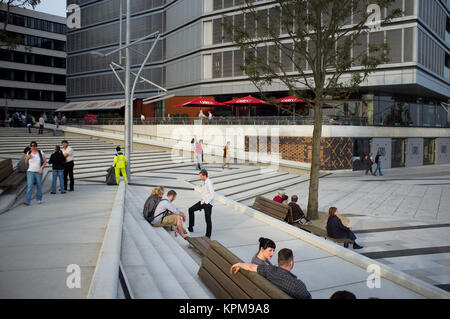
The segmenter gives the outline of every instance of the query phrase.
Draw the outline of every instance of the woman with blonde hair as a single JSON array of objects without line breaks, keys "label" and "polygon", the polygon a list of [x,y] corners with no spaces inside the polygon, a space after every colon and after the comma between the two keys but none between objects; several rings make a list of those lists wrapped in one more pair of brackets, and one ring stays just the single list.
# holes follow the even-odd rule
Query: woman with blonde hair
[{"label": "woman with blonde hair", "polygon": [[[326,228],[328,236],[338,239],[343,238],[350,238],[353,242],[353,249],[359,249],[364,248],[356,243],[356,237],[352,231],[351,232],[351,227],[347,227],[343,225],[341,220],[338,216],[338,209],[335,207],[329,207],[329,214]],[[347,248],[348,244],[343,245]]]},{"label": "woman with blonde hair", "polygon": [[145,219],[149,222],[151,222],[153,218],[154,211],[164,195],[165,189],[164,191],[164,186],[158,186],[153,189],[151,194],[147,199],[144,205],[143,211],[143,215]]}]

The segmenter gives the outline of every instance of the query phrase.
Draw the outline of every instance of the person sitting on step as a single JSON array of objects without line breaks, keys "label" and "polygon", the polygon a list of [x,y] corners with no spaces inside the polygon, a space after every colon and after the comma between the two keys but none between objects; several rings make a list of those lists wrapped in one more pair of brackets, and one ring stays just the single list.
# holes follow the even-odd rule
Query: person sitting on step
[{"label": "person sitting on step", "polygon": [[185,239],[188,238],[187,231],[183,228],[182,221],[186,222],[186,215],[177,208],[172,204],[175,199],[177,194],[174,190],[170,190],[167,194],[167,196],[164,196],[159,203],[154,213],[154,217],[150,224],[154,227],[159,227],[176,226],[179,234]]}]

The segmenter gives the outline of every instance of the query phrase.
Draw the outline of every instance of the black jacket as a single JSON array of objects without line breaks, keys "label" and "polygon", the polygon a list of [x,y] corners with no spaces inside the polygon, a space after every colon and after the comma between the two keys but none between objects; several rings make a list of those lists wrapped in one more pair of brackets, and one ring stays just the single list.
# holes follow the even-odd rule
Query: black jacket
[{"label": "black jacket", "polygon": [[291,202],[288,204],[292,209],[292,213],[293,221],[299,220],[302,217],[304,217],[304,213],[298,204],[294,203],[295,202]]},{"label": "black jacket", "polygon": [[332,216],[328,218],[327,225],[326,227],[328,235],[334,238],[345,238],[347,233],[351,230],[350,229],[342,224],[341,219],[336,216]]},{"label": "black jacket", "polygon": [[66,160],[64,156],[61,151],[60,152],[56,152],[52,154],[48,163],[51,164],[52,164],[52,169],[55,170],[64,170],[65,162]]}]

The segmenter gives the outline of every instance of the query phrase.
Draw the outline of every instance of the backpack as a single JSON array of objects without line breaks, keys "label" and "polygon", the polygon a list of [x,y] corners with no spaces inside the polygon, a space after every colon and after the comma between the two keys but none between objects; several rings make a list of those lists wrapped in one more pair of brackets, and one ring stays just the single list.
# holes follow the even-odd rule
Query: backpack
[{"label": "backpack", "polygon": [[167,210],[156,216],[154,216],[154,214],[159,203],[163,200],[168,200],[166,199],[161,199],[160,197],[150,196],[146,201],[144,205],[143,214],[144,218],[150,223],[154,220],[153,219],[159,216],[168,212]]}]

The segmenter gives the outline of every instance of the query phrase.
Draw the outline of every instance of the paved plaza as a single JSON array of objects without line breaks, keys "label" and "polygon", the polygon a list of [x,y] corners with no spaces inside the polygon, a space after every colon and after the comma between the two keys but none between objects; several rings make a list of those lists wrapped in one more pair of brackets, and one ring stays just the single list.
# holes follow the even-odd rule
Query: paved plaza
[{"label": "paved plaza", "polygon": [[[294,250],[295,262],[293,273],[303,280],[314,298],[329,298],[336,290],[350,290],[359,298],[425,298],[421,294],[384,277],[378,290],[367,288],[367,270],[353,260],[367,257],[410,278],[416,278],[446,294],[450,283],[450,214],[449,210],[450,164],[385,170],[383,177],[366,176],[361,172],[323,172],[320,182],[320,210],[325,211],[331,206],[336,206],[342,216],[353,228],[363,249],[357,252],[329,242],[326,248],[311,235],[299,230],[292,231],[268,217],[257,217],[251,212],[245,212],[236,205],[251,206],[256,196],[261,195],[271,199],[279,189],[284,189],[288,195],[299,194],[301,208],[306,209],[309,177],[253,165],[232,165],[232,170],[223,170],[219,164],[210,163],[205,165],[215,185],[217,197],[213,212],[213,228],[212,239],[218,241],[243,260],[248,262],[258,250],[258,237],[268,237],[275,241],[278,250],[285,247]],[[51,174],[45,179],[43,204],[39,205],[33,200],[30,208],[22,205],[24,194],[19,195],[13,208],[0,215],[0,298],[86,298],[98,260],[118,187],[104,184],[106,169],[111,163],[113,150],[105,149],[76,149],[75,161],[76,191],[62,195],[49,195]],[[175,237],[173,231],[152,228],[142,217],[142,207],[153,187],[164,184],[166,190],[175,189],[178,194],[175,205],[186,213],[189,207],[199,200],[200,195],[194,188],[200,184],[195,164],[188,160],[174,163],[171,153],[157,150],[141,150],[131,154],[135,161],[131,183],[126,190],[121,253],[121,262],[134,298],[210,298],[214,297],[198,278],[197,272],[201,262],[201,256],[179,236]],[[67,274],[66,269],[69,264],[79,264],[82,272],[81,289],[69,289],[66,284]],[[191,236],[203,236],[206,227],[202,213],[197,212],[195,229]],[[18,147],[13,156],[16,160],[21,152]],[[120,287],[118,297],[126,297]]]}]

